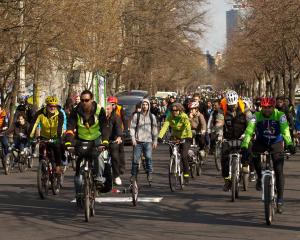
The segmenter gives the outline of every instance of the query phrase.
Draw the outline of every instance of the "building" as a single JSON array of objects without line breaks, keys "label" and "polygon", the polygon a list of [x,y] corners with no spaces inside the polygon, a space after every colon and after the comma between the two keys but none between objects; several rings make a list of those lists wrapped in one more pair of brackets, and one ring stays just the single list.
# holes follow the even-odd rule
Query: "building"
[{"label": "building", "polygon": [[233,36],[234,32],[238,29],[239,15],[239,10],[235,9],[232,9],[226,12],[226,33],[227,45],[229,44]]}]

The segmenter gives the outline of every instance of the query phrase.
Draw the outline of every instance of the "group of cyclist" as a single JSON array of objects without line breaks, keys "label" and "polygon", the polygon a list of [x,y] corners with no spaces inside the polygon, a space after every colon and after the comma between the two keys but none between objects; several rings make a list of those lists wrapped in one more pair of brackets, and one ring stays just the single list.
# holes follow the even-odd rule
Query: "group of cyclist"
[{"label": "group of cyclist", "polygon": [[[136,177],[136,170],[142,151],[146,157],[148,180],[152,180],[152,149],[156,148],[157,142],[162,142],[166,133],[170,133],[172,138],[181,140],[180,150],[182,158],[183,174],[186,183],[190,176],[188,158],[188,152],[194,138],[201,151],[201,154],[212,149],[217,141],[222,141],[221,156],[222,175],[224,179],[223,191],[229,191],[231,187],[231,178],[229,174],[229,155],[231,151],[231,147],[227,140],[241,140],[242,165],[242,171],[249,173],[249,164],[252,175],[256,169],[257,178],[256,189],[261,191],[261,167],[258,154],[267,150],[273,152],[274,166],[278,196],[277,203],[279,212],[282,212],[284,184],[283,166],[284,162],[283,151],[287,148],[292,154],[296,153],[292,134],[296,125],[294,120],[296,116],[294,108],[282,97],[278,97],[276,100],[270,97],[264,97],[257,99],[252,103],[249,98],[241,98],[234,90],[227,90],[221,99],[208,99],[204,102],[199,93],[195,93],[182,99],[182,103],[172,96],[160,102],[156,99],[149,100],[145,98],[137,107],[137,115],[133,115],[131,122],[131,134],[134,151],[131,170],[132,178]],[[62,165],[66,162],[64,151],[71,146],[77,146],[84,142],[90,143],[91,149],[100,144],[109,146],[111,155],[113,176],[115,185],[122,185],[121,177],[125,171],[125,161],[123,139],[123,130],[126,123],[124,119],[124,110],[118,104],[118,99],[112,96],[107,98],[107,105],[105,109],[97,104],[92,93],[88,90],[84,90],[71,104],[66,104],[65,109],[60,106],[56,97],[52,96],[47,97],[44,106],[36,112],[28,102],[26,97],[21,97],[11,127],[8,126],[8,114],[0,104],[0,138],[4,156],[9,152],[7,134],[13,133],[14,146],[21,149],[30,144],[38,135],[40,139],[52,139],[56,140],[47,145],[47,149],[53,153],[57,173],[62,175],[63,171]],[[90,151],[83,153],[76,151],[78,156],[74,178],[76,194],[78,194],[82,183],[82,177],[79,170],[81,159],[87,154],[93,159],[95,180],[101,186],[105,184],[106,180],[97,151]]]}]

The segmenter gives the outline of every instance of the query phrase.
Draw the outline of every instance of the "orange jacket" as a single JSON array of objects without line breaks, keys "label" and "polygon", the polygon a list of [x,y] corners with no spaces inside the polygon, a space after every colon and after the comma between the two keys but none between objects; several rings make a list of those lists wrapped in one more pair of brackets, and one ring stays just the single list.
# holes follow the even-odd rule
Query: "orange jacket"
[{"label": "orange jacket", "polygon": [[0,128],[1,128],[5,127],[6,123],[5,121],[7,116],[6,111],[3,109],[0,113]]},{"label": "orange jacket", "polygon": [[[227,102],[226,98],[223,98],[220,102],[220,106],[224,113],[225,116],[227,112]],[[242,99],[238,99],[239,108],[241,109],[242,113],[244,113],[245,109],[245,105]]]}]

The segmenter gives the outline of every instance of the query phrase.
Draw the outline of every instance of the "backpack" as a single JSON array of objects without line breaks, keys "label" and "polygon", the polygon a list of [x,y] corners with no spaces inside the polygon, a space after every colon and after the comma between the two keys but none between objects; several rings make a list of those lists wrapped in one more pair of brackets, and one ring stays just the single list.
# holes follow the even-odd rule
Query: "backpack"
[{"label": "backpack", "polygon": [[[135,136],[137,139],[138,127],[141,113],[140,112],[136,112],[137,116],[137,120],[135,130]],[[154,122],[153,117],[153,115],[150,111],[149,113],[151,125],[151,133],[153,129],[153,120]]]}]

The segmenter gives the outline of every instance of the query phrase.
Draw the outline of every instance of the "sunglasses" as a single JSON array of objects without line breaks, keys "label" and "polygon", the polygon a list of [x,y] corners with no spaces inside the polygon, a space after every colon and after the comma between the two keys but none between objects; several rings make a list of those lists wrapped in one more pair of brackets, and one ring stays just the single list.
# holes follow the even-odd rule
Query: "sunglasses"
[{"label": "sunglasses", "polygon": [[92,99],[81,99],[81,102],[88,102]]},{"label": "sunglasses", "polygon": [[179,110],[177,109],[172,109],[172,112],[179,112]]}]

